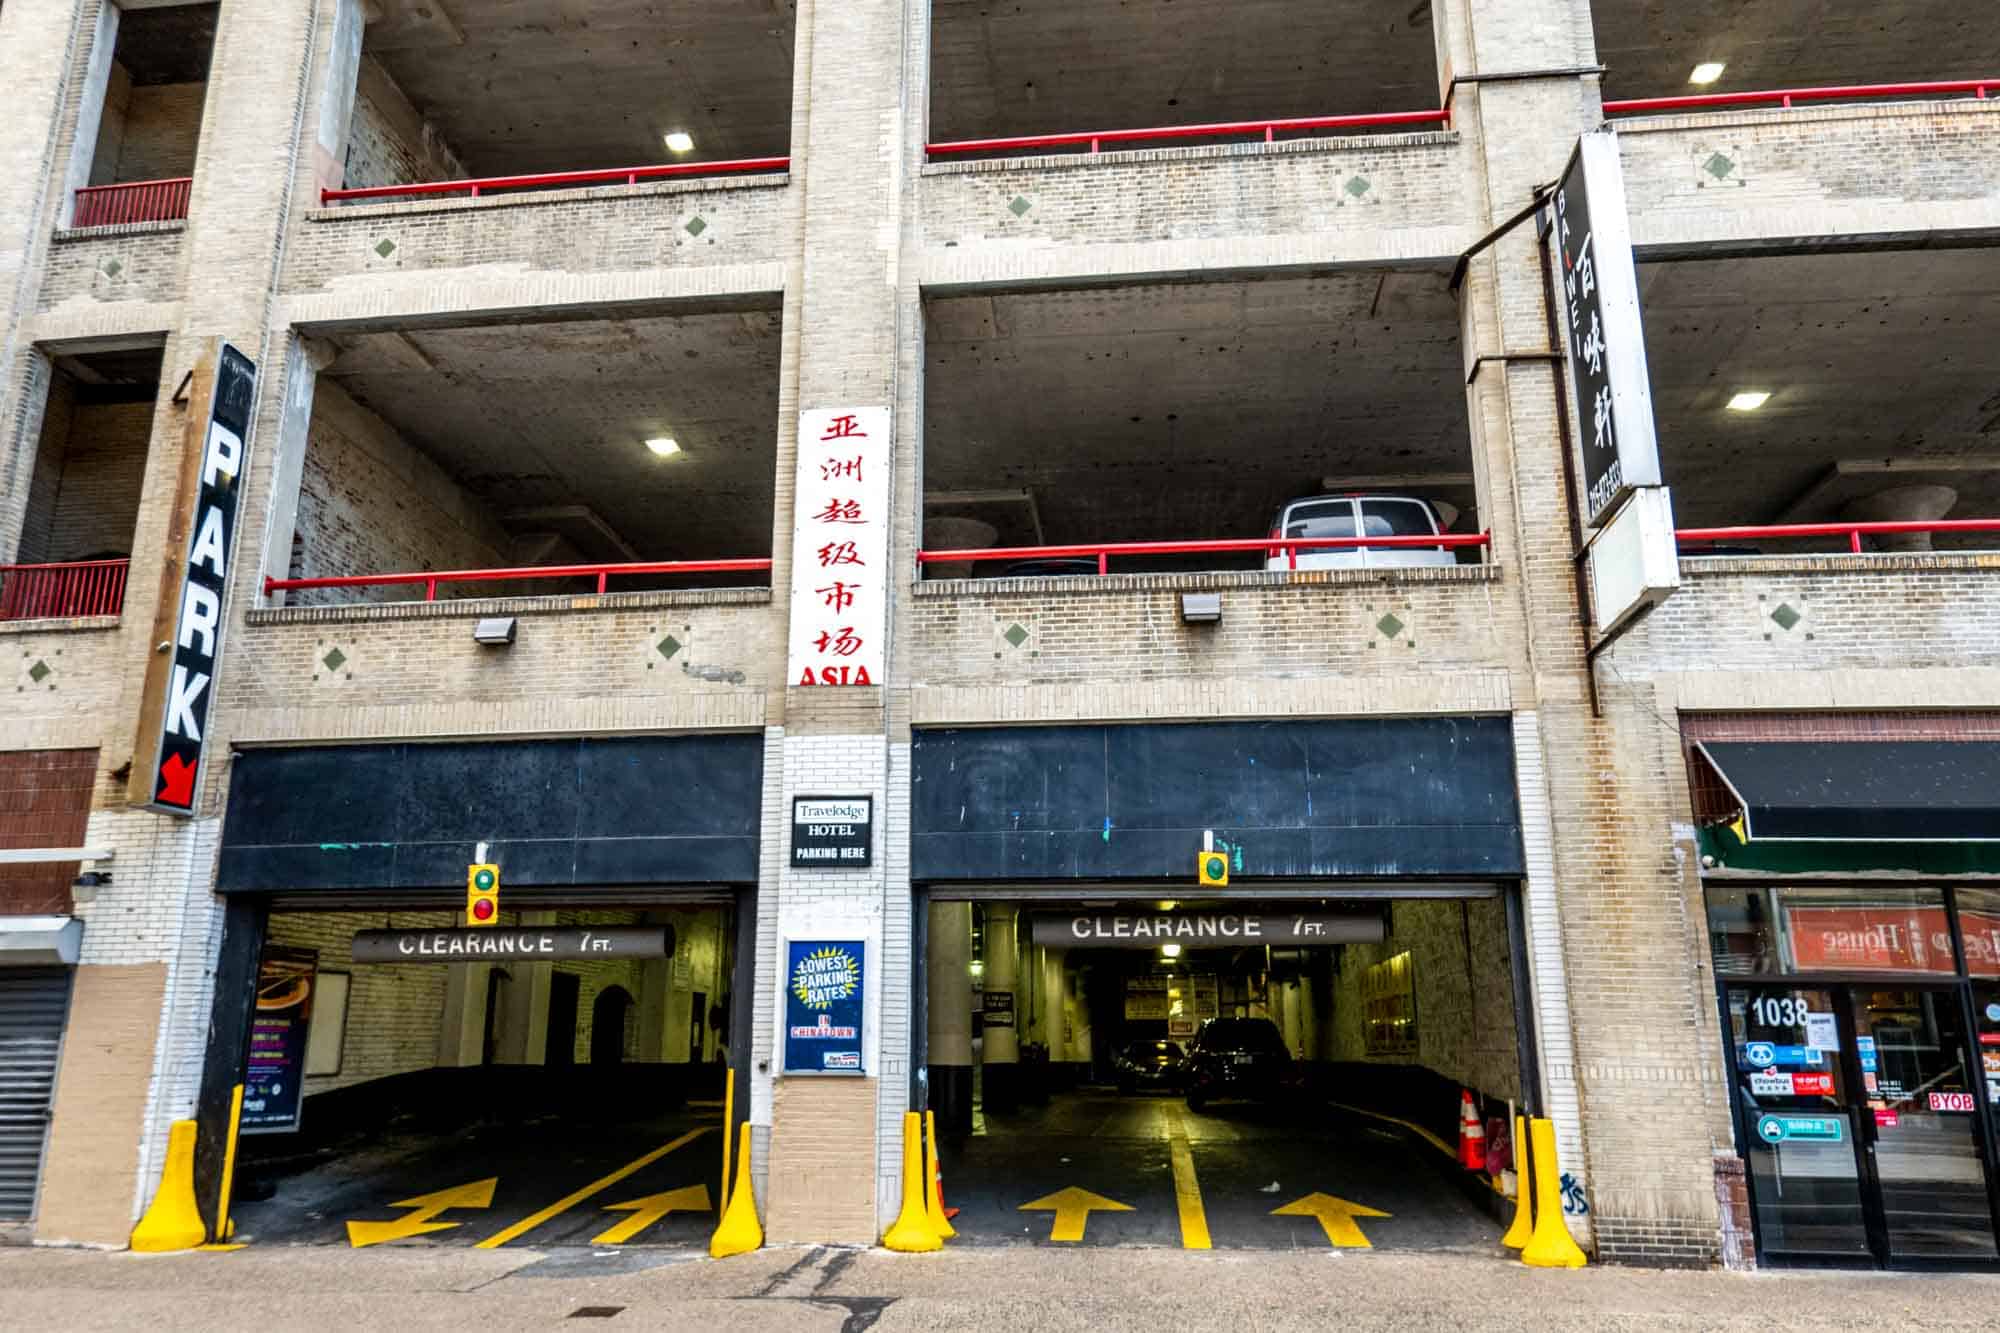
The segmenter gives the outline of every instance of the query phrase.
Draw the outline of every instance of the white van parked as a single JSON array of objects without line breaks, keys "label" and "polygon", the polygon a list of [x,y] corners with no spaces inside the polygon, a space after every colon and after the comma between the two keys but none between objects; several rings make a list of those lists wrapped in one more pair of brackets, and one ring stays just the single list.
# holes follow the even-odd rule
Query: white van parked
[{"label": "white van parked", "polygon": [[[1269,537],[1318,538],[1438,535],[1445,531],[1456,514],[1450,507],[1416,497],[1391,495],[1326,495],[1293,499],[1282,508]],[[1266,570],[1300,570],[1445,566],[1456,564],[1455,552],[1449,547],[1407,546],[1385,547],[1357,547],[1298,549],[1294,566],[1287,551],[1275,548],[1268,552]]]}]

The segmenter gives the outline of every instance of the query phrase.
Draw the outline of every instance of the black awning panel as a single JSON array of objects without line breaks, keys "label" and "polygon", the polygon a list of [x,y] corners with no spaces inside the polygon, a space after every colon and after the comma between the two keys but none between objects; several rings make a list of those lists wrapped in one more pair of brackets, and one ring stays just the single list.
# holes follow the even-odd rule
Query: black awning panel
[{"label": "black awning panel", "polygon": [[1749,742],[1710,741],[1698,746],[1744,806],[1747,840],[2000,841],[2000,741]]}]

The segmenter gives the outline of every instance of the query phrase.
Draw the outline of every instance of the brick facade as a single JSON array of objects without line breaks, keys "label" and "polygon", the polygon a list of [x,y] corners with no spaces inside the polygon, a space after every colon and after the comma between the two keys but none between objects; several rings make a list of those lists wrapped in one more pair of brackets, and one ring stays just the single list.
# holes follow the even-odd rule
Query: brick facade
[{"label": "brick facade", "polygon": [[[0,848],[78,847],[84,845],[96,777],[97,751],[81,750],[0,750]],[[24,865],[0,865],[0,915],[68,914],[71,909],[71,885],[80,867],[75,863],[47,863]]]}]

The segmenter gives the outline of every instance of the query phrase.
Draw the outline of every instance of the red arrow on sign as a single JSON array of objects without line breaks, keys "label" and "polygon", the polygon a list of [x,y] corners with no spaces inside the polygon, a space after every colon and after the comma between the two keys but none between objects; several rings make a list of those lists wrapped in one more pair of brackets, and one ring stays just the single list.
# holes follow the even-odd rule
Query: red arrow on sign
[{"label": "red arrow on sign", "polygon": [[198,764],[189,764],[177,753],[170,756],[160,769],[161,782],[156,800],[165,804],[187,807],[192,804],[194,782]]}]

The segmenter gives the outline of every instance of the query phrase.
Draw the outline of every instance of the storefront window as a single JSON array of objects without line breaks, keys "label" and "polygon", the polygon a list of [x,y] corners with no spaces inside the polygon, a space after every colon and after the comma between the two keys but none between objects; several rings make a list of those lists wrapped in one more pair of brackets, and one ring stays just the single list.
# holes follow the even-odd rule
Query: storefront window
[{"label": "storefront window", "polygon": [[1967,888],[1958,890],[1957,897],[1968,971],[1974,980],[1972,985],[1976,1041],[1984,1078],[1986,1100],[2000,1106],[2000,889]]},{"label": "storefront window", "polygon": [[[1711,950],[1719,976],[1788,975],[1805,972],[1869,972],[1953,975],[1956,971],[1943,893],[1941,889],[1874,886],[1865,888],[1789,887],[1732,888],[1712,886],[1706,891]],[[1996,945],[2000,945],[2000,902],[1992,922]]]}]

